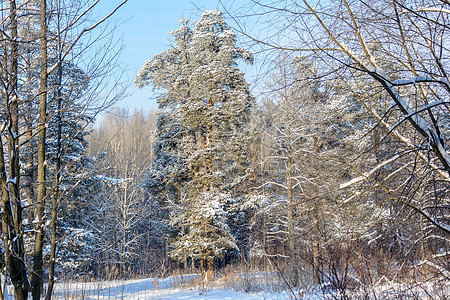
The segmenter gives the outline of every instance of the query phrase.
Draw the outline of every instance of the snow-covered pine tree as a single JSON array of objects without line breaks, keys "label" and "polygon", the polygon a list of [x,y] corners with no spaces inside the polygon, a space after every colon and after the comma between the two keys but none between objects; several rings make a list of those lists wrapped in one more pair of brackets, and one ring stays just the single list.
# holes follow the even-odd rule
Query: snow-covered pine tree
[{"label": "snow-covered pine tree", "polygon": [[[95,171],[91,162],[86,153],[88,145],[86,138],[89,132],[89,127],[98,108],[93,107],[98,104],[94,101],[95,85],[88,85],[96,79],[91,66],[72,57],[62,59],[62,55],[68,48],[62,41],[68,42],[63,36],[59,36],[57,28],[52,28],[48,35],[52,37],[48,46],[48,65],[56,66],[55,71],[49,74],[48,81],[46,147],[46,188],[48,192],[45,208],[45,221],[44,256],[46,260],[51,261],[49,269],[57,265],[57,273],[75,270],[78,265],[86,266],[86,258],[96,256],[92,253],[97,249],[98,241],[94,241],[90,226],[90,219],[87,206],[92,193],[98,185],[92,175]],[[25,250],[29,255],[32,250],[33,230],[35,216],[34,205],[36,190],[37,150],[38,98],[35,96],[39,89],[39,50],[37,26],[39,19],[32,11],[36,10],[35,3],[31,2],[23,7],[25,18],[21,21],[20,34],[27,43],[20,44],[20,51],[25,54],[19,57],[24,65],[20,74],[19,95],[24,101],[21,117],[25,128],[25,134],[21,137],[24,150],[21,154],[22,197],[26,200],[27,208],[24,212],[25,244]],[[50,255],[55,256],[57,252],[65,254],[49,260]],[[46,244],[57,244],[57,251]],[[55,273],[50,269],[50,278]],[[54,18],[60,15],[55,13]]]},{"label": "snow-covered pine tree", "polygon": [[[93,197],[95,182],[93,175],[96,171],[91,160],[86,153],[88,145],[86,138],[89,132],[87,128],[93,121],[93,117],[83,113],[86,109],[84,94],[88,94],[89,86],[89,78],[85,71],[70,61],[63,61],[57,71],[49,76],[49,82],[54,88],[49,95],[49,126],[46,143],[49,181],[48,185],[52,187],[52,207],[47,209],[52,212],[51,231],[51,246],[55,248],[50,251],[44,251],[44,255],[48,256],[57,263],[57,271],[75,270],[79,266],[85,265],[87,257],[93,256],[98,242],[90,227],[86,226],[91,218],[88,209],[89,198]],[[55,265],[51,264],[49,272],[52,278],[55,273]],[[65,255],[56,258],[56,249]]]},{"label": "snow-covered pine tree", "polygon": [[[200,20],[194,25],[182,19],[180,28],[172,32],[174,43],[171,48],[155,56],[142,67],[135,80],[138,86],[151,85],[162,93],[158,99],[159,106],[169,122],[165,123],[166,128],[178,128],[177,134],[170,137],[160,135],[158,139],[176,139],[176,148],[164,148],[168,152],[179,157],[187,171],[186,179],[178,194],[178,208],[172,217],[173,222],[180,230],[177,238],[172,245],[171,256],[186,262],[188,257],[192,259],[200,259],[200,267],[204,267],[204,262],[208,261],[208,270],[212,271],[214,258],[224,256],[228,249],[236,248],[234,239],[226,223],[228,209],[239,196],[239,186],[245,177],[245,167],[248,163],[245,127],[248,121],[253,100],[242,72],[238,69],[237,61],[241,59],[247,62],[252,62],[252,53],[236,46],[236,35],[224,21],[222,13],[216,9],[203,12]],[[164,155],[169,158],[162,149],[158,149],[156,161]]]},{"label": "snow-covered pine tree", "polygon": [[[76,269],[78,265],[86,265],[86,258],[94,255],[96,242],[86,219],[90,219],[87,204],[96,186],[95,179],[92,175],[96,171],[86,153],[88,143],[85,138],[89,131],[87,127],[93,122],[93,117],[83,113],[87,110],[86,98],[89,93],[89,78],[84,70],[66,59],[58,68],[57,72],[52,73],[48,79],[50,88],[48,100],[49,112],[46,144],[47,178],[46,185],[50,191],[45,208],[49,213],[45,215],[48,221],[45,226],[46,235],[45,242],[57,244],[58,253],[65,253],[53,259],[57,266],[57,272],[65,272]],[[21,87],[20,91],[25,99],[30,99],[27,103],[29,108],[23,118],[28,127],[26,150],[20,157],[25,166],[22,170],[26,188],[24,192],[29,204],[32,204],[35,193],[36,171],[36,151],[32,151],[36,144],[36,139],[32,134],[35,130],[33,124],[37,123],[35,114],[29,113],[35,111],[37,104],[35,99],[27,97],[27,92],[37,88],[36,72],[27,72],[27,79]],[[25,250],[30,253],[32,248],[32,230],[34,215],[34,210],[27,210],[24,216],[26,221],[25,227],[28,232],[25,236]],[[43,255],[48,260],[51,255],[50,246],[45,245]],[[58,218],[54,220],[56,228],[51,228],[54,224],[50,222],[53,210]],[[48,61],[53,64],[58,60],[53,53]],[[51,231],[55,231],[54,242],[50,236]],[[57,204],[54,208],[53,199]]]}]

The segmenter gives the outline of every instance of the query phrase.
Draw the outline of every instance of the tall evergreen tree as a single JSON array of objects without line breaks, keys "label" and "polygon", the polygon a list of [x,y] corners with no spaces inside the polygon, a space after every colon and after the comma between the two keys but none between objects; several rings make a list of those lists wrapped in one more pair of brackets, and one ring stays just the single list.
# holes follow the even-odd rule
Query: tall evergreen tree
[{"label": "tall evergreen tree", "polygon": [[237,67],[237,62],[240,58],[247,62],[252,62],[252,53],[236,46],[236,35],[224,21],[222,13],[217,10],[203,12],[200,20],[194,25],[182,19],[180,28],[172,32],[174,39],[173,47],[155,56],[142,67],[135,80],[138,86],[151,85],[162,93],[158,100],[159,105],[163,112],[159,126],[158,132],[173,132],[169,137],[165,134],[159,135],[156,161],[165,156],[167,164],[171,161],[182,164],[184,168],[172,168],[176,170],[186,169],[185,181],[178,187],[176,199],[179,209],[173,211],[172,222],[180,229],[176,241],[172,245],[172,256],[187,261],[187,257],[200,260],[200,267],[207,261],[209,270],[213,269],[214,258],[223,256],[227,249],[236,248],[235,241],[226,222],[229,208],[239,196],[239,186],[246,175],[245,168],[247,162],[247,146],[245,134],[245,127],[248,121],[253,100],[243,74]]}]

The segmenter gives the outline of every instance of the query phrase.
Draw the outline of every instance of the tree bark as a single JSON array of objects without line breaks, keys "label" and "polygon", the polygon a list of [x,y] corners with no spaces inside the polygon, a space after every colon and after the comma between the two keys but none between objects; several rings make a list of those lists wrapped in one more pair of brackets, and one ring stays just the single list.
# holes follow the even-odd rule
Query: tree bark
[{"label": "tree bark", "polygon": [[[320,284],[321,280],[320,263],[320,247],[319,232],[320,234],[319,225],[319,203],[317,187],[315,187],[314,196],[313,220],[313,227],[314,225],[313,233],[314,231],[313,238],[313,280],[315,284]],[[314,154],[318,154],[319,150],[318,148],[319,142],[319,138],[314,138]],[[316,166],[316,179],[317,177],[318,171]],[[313,181],[316,183],[316,180]]]},{"label": "tree bark", "polygon": [[[9,272],[14,289],[15,299],[26,299],[28,294],[28,282],[24,260],[22,216],[22,207],[20,199],[19,188],[20,165],[19,164],[19,104],[17,92],[18,82],[18,40],[17,27],[16,4],[15,0],[9,0],[9,13],[11,30],[9,35],[10,49],[9,64],[8,61],[8,54],[4,56],[5,62],[4,66],[9,66],[9,74],[5,67],[4,74],[4,78],[7,82],[7,87],[4,94],[6,114],[8,121],[7,131],[8,137],[8,151],[9,165],[8,176],[4,158],[4,148],[0,138],[0,168],[1,176],[0,183],[2,190],[2,230],[3,236],[6,266]],[[8,48],[5,44],[5,54]]]},{"label": "tree bark", "polygon": [[294,259],[294,249],[295,245],[293,237],[294,235],[294,211],[293,192],[292,175],[293,161],[292,154],[293,150],[291,144],[291,135],[290,126],[288,126],[287,133],[288,131],[287,150],[286,156],[287,158],[286,163],[285,168],[286,166],[286,183],[287,193],[288,209],[287,213],[288,223],[288,254],[290,257],[292,263]]},{"label": "tree bark", "polygon": [[41,55],[40,62],[41,66],[40,75],[40,96],[39,115],[38,138],[38,178],[36,211],[35,216],[37,218],[36,231],[34,250],[32,255],[33,263],[31,278],[33,300],[39,300],[42,291],[43,275],[43,251],[44,219],[43,221],[44,214],[46,191],[45,183],[46,179],[45,173],[46,169],[46,134],[47,112],[47,80],[48,76],[47,69],[47,31],[46,8],[46,0],[41,0],[40,5],[40,47]]},{"label": "tree bark", "polygon": [[[61,93],[62,85],[62,63],[60,62],[58,69],[58,74],[57,91],[56,95],[57,99],[57,149],[55,183],[52,200],[52,207],[51,230],[51,249],[49,265],[49,279],[48,286],[45,299],[50,300],[52,293],[55,281],[54,275],[55,273],[56,249],[57,239],[56,235],[57,225],[57,217],[59,197],[59,189],[61,177],[61,157],[63,153],[62,144],[62,117],[61,113],[62,103],[62,91]],[[61,51],[59,59],[61,60]],[[62,43],[59,41],[60,45]]]}]

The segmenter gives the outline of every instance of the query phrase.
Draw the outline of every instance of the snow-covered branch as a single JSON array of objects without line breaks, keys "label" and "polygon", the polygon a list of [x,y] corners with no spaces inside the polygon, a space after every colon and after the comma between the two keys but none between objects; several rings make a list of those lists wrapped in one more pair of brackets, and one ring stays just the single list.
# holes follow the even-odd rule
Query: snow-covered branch
[{"label": "snow-covered branch", "polygon": [[369,178],[372,174],[376,172],[383,167],[394,161],[400,157],[400,153],[391,158],[379,164],[373,168],[369,171],[364,173],[360,176],[356,177],[349,181],[340,185],[338,189],[343,189],[348,187],[365,180]]},{"label": "snow-covered branch", "polygon": [[415,112],[401,96],[395,88],[393,84],[386,79],[375,71],[369,73],[372,77],[382,84],[384,88],[388,93],[393,100],[399,107],[403,113],[407,115],[412,115],[408,119],[415,129],[424,137],[431,142],[431,145],[435,153],[443,165],[444,169],[450,174],[450,157],[440,139],[438,135],[432,127],[424,118],[416,114]]},{"label": "snow-covered branch", "polygon": [[417,11],[422,12],[436,12],[450,14],[450,10],[440,7],[419,7],[417,10]]},{"label": "snow-covered branch", "polygon": [[409,79],[404,79],[394,80],[391,85],[398,86],[402,86],[414,84],[419,83],[439,83],[443,85],[448,89],[450,86],[449,82],[445,79],[435,79],[427,75],[425,76],[419,76],[413,77]]},{"label": "snow-covered branch", "polygon": [[420,107],[418,110],[405,116],[399,121],[390,128],[389,131],[390,133],[393,130],[406,120],[421,112],[425,111],[431,108],[441,105],[450,104],[450,102],[446,101],[436,101]]}]

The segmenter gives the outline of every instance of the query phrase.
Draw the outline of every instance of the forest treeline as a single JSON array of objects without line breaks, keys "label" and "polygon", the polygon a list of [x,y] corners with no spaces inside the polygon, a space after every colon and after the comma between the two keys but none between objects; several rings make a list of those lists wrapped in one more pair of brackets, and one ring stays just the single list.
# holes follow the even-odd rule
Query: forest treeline
[{"label": "forest treeline", "polygon": [[[200,272],[206,282],[225,269],[235,268],[247,272],[275,272],[289,289],[315,286],[338,291],[344,300],[351,289],[362,289],[369,298],[374,287],[382,282],[405,283],[444,290],[449,278],[449,186],[450,177],[449,134],[450,127],[447,32],[450,4],[445,1],[322,1],[285,2],[254,1],[241,7],[222,1],[223,11],[207,10],[197,20],[181,19],[178,28],[170,33],[170,47],[158,54],[150,54],[133,81],[137,87],[151,86],[159,108],[148,111],[112,109],[95,125],[95,117],[118,101],[122,93],[114,43],[106,18],[92,22],[85,2],[18,2],[10,0],[3,4],[2,26],[2,116],[3,120],[0,165],[2,193],[2,292],[9,281],[14,285],[16,299],[26,299],[30,290],[34,300],[43,294],[50,300],[55,280],[84,279],[125,279],[183,273]],[[243,65],[255,63],[260,71],[258,77],[244,76]]]}]

